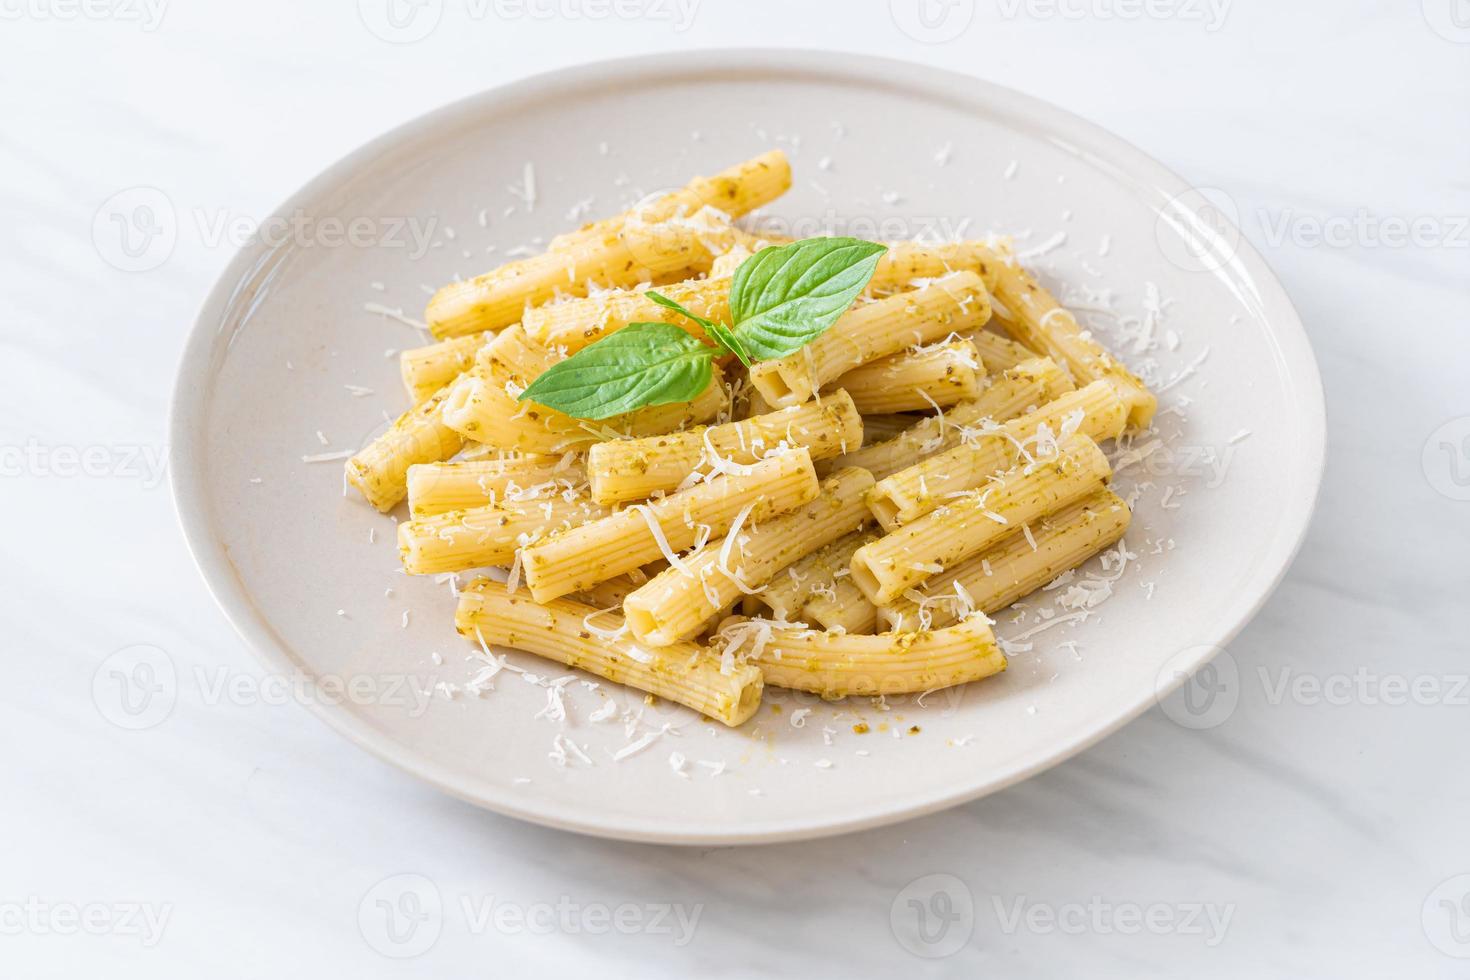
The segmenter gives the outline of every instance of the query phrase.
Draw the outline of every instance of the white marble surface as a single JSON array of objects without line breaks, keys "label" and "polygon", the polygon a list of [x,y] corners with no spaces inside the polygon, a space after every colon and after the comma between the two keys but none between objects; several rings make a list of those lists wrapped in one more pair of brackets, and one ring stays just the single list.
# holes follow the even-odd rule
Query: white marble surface
[{"label": "white marble surface", "polygon": [[[851,3],[765,0],[446,2],[438,26],[415,43],[384,43],[380,3],[193,0],[17,0],[0,5],[0,193],[3,197],[0,434],[8,531],[0,542],[10,682],[0,697],[0,962],[7,977],[252,977],[514,975],[680,976],[833,975],[1454,977],[1469,966],[1470,876],[1470,688],[1463,614],[1469,579],[1470,393],[1470,12],[1463,0],[1153,1],[1117,0],[946,0]],[[259,669],[207,596],[179,535],[160,465],[173,369],[196,306],[232,250],[186,224],[168,261],[141,273],[118,270],[93,217],[116,192],[156,186],[178,207],[249,220],[263,215],[323,166],[378,132],[456,97],[542,70],[605,56],[742,44],[832,47],[903,57],[966,71],[1057,102],[1129,138],[1199,185],[1220,190],[1294,296],[1317,349],[1329,403],[1329,464],[1317,518],[1299,560],[1273,600],[1229,648],[1240,674],[1238,706],[1214,727],[1189,731],[1157,709],[1081,757],[1002,794],[930,818],[845,838],[761,849],[676,850],[584,839],[477,812],[371,759],[292,704],[204,704],[185,693],[160,725],[128,732],[109,722],[92,698],[93,672],[116,649],[151,643],[178,663],[258,677]],[[444,905],[404,945],[384,935],[377,899],[402,895],[400,874],[423,875]]]}]

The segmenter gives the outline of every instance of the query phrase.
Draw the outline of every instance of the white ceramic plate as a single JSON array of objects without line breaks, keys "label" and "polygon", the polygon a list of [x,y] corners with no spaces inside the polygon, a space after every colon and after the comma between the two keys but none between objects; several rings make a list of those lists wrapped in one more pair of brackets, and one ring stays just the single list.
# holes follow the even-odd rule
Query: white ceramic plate
[{"label": "white ceramic plate", "polygon": [[[174,490],[190,546],[222,609],[273,670],[315,678],[358,678],[355,693],[307,699],[328,723],[363,747],[449,792],[502,813],[590,834],[673,843],[738,843],[810,837],[868,827],[939,809],[1004,787],[1071,756],[1135,717],[1236,633],[1279,581],[1306,529],[1323,466],[1324,412],[1315,361],[1291,304],[1260,258],[1179,179],[1130,145],[1050,105],[967,77],[873,58],[792,52],[703,53],[598,64],[546,75],[467,99],[393,131],[329,168],[277,212],[302,230],[245,248],[205,302],[181,365],[172,418]],[[1010,231],[1065,298],[1108,287],[1122,316],[1142,317],[1150,282],[1168,304],[1151,350],[1126,355],[1169,385],[1160,419],[1170,450],[1124,472],[1122,487],[1142,483],[1129,545],[1139,556],[1088,621],[1043,631],[1002,677],[882,711],[869,704],[815,705],[772,690],[758,720],[737,731],[717,730],[681,708],[652,707],[643,724],[675,726],[641,753],[615,763],[610,754],[629,742],[622,724],[587,720],[608,696],[633,709],[642,701],[612,685],[567,687],[567,725],[539,717],[547,691],[504,672],[484,696],[422,699],[414,691],[471,677],[473,652],[454,635],[449,587],[398,573],[392,522],[342,490],[341,463],[303,463],[303,455],[357,448],[407,405],[390,351],[424,342],[414,329],[364,309],[371,301],[421,316],[427,286],[486,270],[518,245],[534,244],[577,222],[568,214],[589,196],[594,216],[775,146],[793,156],[795,187],[770,210],[806,235],[815,229],[889,237]],[[594,763],[557,766],[548,756],[558,732],[572,738]],[[333,219],[359,219],[357,244],[335,244]],[[534,209],[508,192],[535,165]],[[1094,315],[1097,332],[1116,345],[1130,327]],[[518,653],[511,661],[554,678],[565,672]],[[996,632],[1013,638],[1038,620],[1021,625],[1001,621]],[[432,247],[416,248],[411,229],[432,229]],[[674,751],[689,761],[682,775],[669,764]]]}]

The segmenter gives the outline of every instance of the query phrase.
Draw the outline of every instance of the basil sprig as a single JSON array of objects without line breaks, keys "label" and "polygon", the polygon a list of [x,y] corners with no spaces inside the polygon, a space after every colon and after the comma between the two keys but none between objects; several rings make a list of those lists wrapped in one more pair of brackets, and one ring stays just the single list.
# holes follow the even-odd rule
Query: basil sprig
[{"label": "basil sprig", "polygon": [[518,398],[546,406],[578,419],[602,419],[648,406],[693,400],[710,384],[714,350],[678,327],[667,323],[642,322],[630,324],[543,372]]},{"label": "basil sprig", "polygon": [[829,328],[846,311],[871,278],[886,247],[877,243],[848,238],[817,238],[757,252],[738,267],[732,278],[729,307],[736,334],[747,353],[760,360],[778,359],[799,350]]},{"label": "basil sprig", "polygon": [[741,346],[740,342],[731,329],[723,324],[698,316],[676,302],[653,290],[647,290],[644,295],[656,303],[677,312],[698,324],[709,337],[718,345],[736,356],[748,368],[752,362]]},{"label": "basil sprig", "polygon": [[709,346],[680,328],[666,323],[634,322],[546,370],[519,396],[576,418],[603,419],[647,406],[692,400],[711,382],[713,359],[724,349],[748,366],[757,361],[778,359],[801,349],[831,327],[868,283],[886,246],[851,238],[814,238],[760,251],[742,263],[732,277],[729,305],[732,324],[728,325],[696,315],[652,289],[646,294],[651,300],[694,321],[715,346]]}]

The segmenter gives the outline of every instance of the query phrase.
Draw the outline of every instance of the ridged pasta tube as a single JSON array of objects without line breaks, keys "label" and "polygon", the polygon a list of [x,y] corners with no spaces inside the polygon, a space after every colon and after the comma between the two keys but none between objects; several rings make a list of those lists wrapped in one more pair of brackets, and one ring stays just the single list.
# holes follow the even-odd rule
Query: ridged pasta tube
[{"label": "ridged pasta tube", "polygon": [[[1027,347],[1000,335],[987,328],[971,332],[967,337],[976,348],[989,372],[993,374],[1007,370],[1037,356]],[[993,311],[992,319],[999,315]]]},{"label": "ridged pasta tube", "polygon": [[447,386],[401,416],[389,428],[348,460],[345,465],[346,479],[378,510],[387,512],[405,497],[407,486],[407,471],[415,464],[447,460],[464,447],[464,437],[446,423],[443,410],[453,386]]},{"label": "ridged pasta tube", "polygon": [[575,497],[569,500],[558,494],[542,499],[500,503],[471,509],[451,511],[399,523],[397,531],[398,547],[405,571],[411,574],[432,574],[460,571],[479,567],[512,565],[517,550],[555,530],[578,526],[605,515],[607,511],[583,497]]},{"label": "ridged pasta tube", "polygon": [[977,616],[947,628],[933,631],[863,635],[766,625],[756,622],[730,624],[722,628],[723,645],[735,642],[742,634],[760,634],[751,644],[760,651],[747,661],[759,667],[766,684],[814,693],[829,700],[849,696],[876,696],[918,693],[984,679],[1005,670],[1007,663],[985,619]]},{"label": "ridged pasta tube", "polygon": [[862,444],[863,422],[850,396],[840,391],[816,401],[739,421],[695,428],[674,434],[599,443],[589,450],[587,471],[593,500],[605,504],[644,499],[662,491],[674,491],[695,472],[726,464],[749,465],[780,444],[808,449],[814,460],[831,458]]},{"label": "ridged pasta tube", "polygon": [[791,169],[783,150],[772,150],[709,177],[696,177],[683,187],[663,195],[635,209],[588,224],[577,230],[553,238],[549,246],[552,251],[566,250],[595,237],[616,231],[628,222],[656,223],[695,214],[705,207],[711,207],[733,218],[740,217],[775,200],[787,191],[791,184]]},{"label": "ridged pasta tube", "polygon": [[852,369],[911,347],[941,340],[952,333],[963,333],[983,325],[991,309],[984,285],[977,273],[966,271],[949,275],[920,289],[850,308],[836,323],[801,350],[778,360],[757,363],[751,370],[751,381],[770,404],[782,406],[804,402],[814,393]]},{"label": "ridged pasta tube", "polygon": [[1095,442],[1085,436],[1075,435],[1059,445],[1057,455],[1046,460],[1012,467],[986,488],[974,490],[952,499],[944,506],[864,546],[856,552],[851,565],[854,581],[877,606],[892,602],[910,588],[988,548],[1012,530],[1033,521],[1094,491],[1111,475],[1110,465]]},{"label": "ridged pasta tube", "polygon": [[977,351],[969,341],[960,340],[913,349],[887,357],[847,372],[832,383],[833,387],[847,391],[862,414],[928,410],[934,407],[947,407],[976,397],[984,368]]},{"label": "ridged pasta tube", "polygon": [[514,458],[417,464],[410,467],[407,474],[407,492],[411,517],[417,518],[451,511],[485,506],[505,499],[508,492],[525,491],[542,487],[559,492],[574,489],[585,483],[585,471],[581,463],[552,456],[533,455]]},{"label": "ridged pasta tube", "polygon": [[[704,337],[702,329],[687,318],[647,297],[643,291],[620,290],[594,296],[550,304],[527,310],[522,319],[522,326],[528,336],[546,347],[563,349],[568,353],[574,353],[634,322],[655,322],[672,324],[700,339]],[[729,277],[718,277],[670,284],[658,288],[658,292],[702,318],[723,322],[729,321]]]},{"label": "ridged pasta tube", "polygon": [[1002,423],[1073,390],[1072,383],[1054,362],[1045,357],[1024,362],[1002,374],[992,376],[974,400],[957,405],[942,415],[923,419],[892,438],[843,455],[833,462],[832,466],[853,465],[868,469],[880,481],[929,457],[960,444],[966,432],[986,420]]},{"label": "ridged pasta tube", "polygon": [[562,249],[508,263],[490,272],[442,287],[430,300],[425,315],[430,330],[440,339],[481,331],[498,329],[519,321],[527,307],[540,305],[562,296],[585,296],[595,287],[626,287],[649,281],[665,281],[708,269],[714,257],[708,245],[708,234],[693,226],[670,223],[653,225],[627,225],[611,232],[589,236]]},{"label": "ridged pasta tube", "polygon": [[1048,355],[1070,373],[1079,386],[1104,379],[1114,386],[1128,408],[1128,424],[1134,428],[1145,428],[1153,417],[1158,402],[1142,381],[1084,331],[1070,313],[1022,267],[1013,262],[999,264],[994,293],[1010,313],[1006,328],[1019,341],[1036,352]]},{"label": "ridged pasta tube", "polygon": [[850,633],[872,633],[878,611],[851,580],[850,561],[857,549],[878,537],[878,533],[870,529],[851,533],[798,560],[776,575],[754,599],[778,620],[819,624],[828,629],[840,628]]},{"label": "ridged pasta tube", "polygon": [[414,403],[420,402],[454,380],[473,365],[476,352],[495,335],[487,331],[452,338],[432,344],[403,350],[399,353],[400,371],[405,387]]},{"label": "ridged pasta tube", "polygon": [[964,614],[976,610],[988,614],[997,613],[1118,541],[1128,528],[1132,516],[1123,500],[1108,490],[1101,489],[1021,530],[1013,531],[993,547],[939,575],[879,610],[879,618],[885,629],[896,631],[940,628],[957,621]]},{"label": "ridged pasta tube", "polygon": [[816,498],[819,488],[808,450],[797,449],[761,460],[739,473],[725,473],[652,502],[631,507],[522,550],[525,579],[538,601],[585,590],[598,583],[640,567],[659,558],[676,558],[676,553],[689,549],[706,534],[711,539],[726,532],[740,513],[747,512],[747,520],[759,523],[803,505]]},{"label": "ridged pasta tube", "polygon": [[503,584],[479,578],[461,593],[455,619],[458,633],[483,643],[519,649],[602,678],[643,691],[690,708],[733,728],[753,716],[761,701],[763,682],[761,671],[752,665],[739,665],[726,674],[719,659],[697,644],[683,643],[663,648],[649,648],[619,633],[620,617],[562,598],[539,604],[523,591],[508,593]]},{"label": "ridged pasta tube", "polygon": [[1105,382],[1095,382],[1085,387],[1065,394],[991,431],[971,432],[964,442],[880,480],[869,501],[880,524],[890,530],[934,510],[956,493],[984,485],[991,476],[1015,464],[1021,457],[1020,444],[1034,438],[1044,424],[1055,438],[1060,434],[1067,418],[1081,412],[1077,433],[1100,442],[1120,435],[1128,412],[1114,389]]},{"label": "ridged pasta tube", "polygon": [[856,529],[871,520],[863,499],[873,483],[870,473],[856,468],[840,471],[822,482],[820,495],[799,509],[760,523],[746,522],[722,540],[713,540],[683,560],[682,567],[671,567],[628,596],[623,605],[624,614],[635,635],[648,643],[661,646],[692,637],[716,614],[761,586],[794,561]]}]

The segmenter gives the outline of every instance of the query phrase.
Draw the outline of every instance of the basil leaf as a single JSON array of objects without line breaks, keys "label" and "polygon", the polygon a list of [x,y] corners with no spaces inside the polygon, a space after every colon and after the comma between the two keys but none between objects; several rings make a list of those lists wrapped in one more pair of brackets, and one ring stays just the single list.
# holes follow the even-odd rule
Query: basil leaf
[{"label": "basil leaf", "polygon": [[670,323],[632,323],[547,369],[519,396],[518,401],[530,400],[578,419],[604,419],[643,407],[694,400],[711,382],[714,349]]},{"label": "basil leaf", "polygon": [[645,295],[659,305],[677,312],[698,324],[713,341],[735,355],[748,368],[751,364],[751,360],[742,348],[730,328],[720,323],[696,315],[678,303],[653,290],[647,290]]},{"label": "basil leaf", "polygon": [[730,308],[734,334],[747,354],[761,360],[781,358],[801,348],[829,328],[849,307],[871,278],[886,245],[851,238],[813,238],[757,252],[738,267],[731,282]]}]

